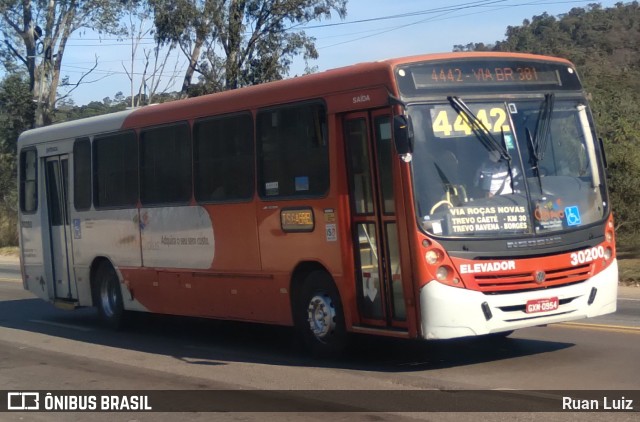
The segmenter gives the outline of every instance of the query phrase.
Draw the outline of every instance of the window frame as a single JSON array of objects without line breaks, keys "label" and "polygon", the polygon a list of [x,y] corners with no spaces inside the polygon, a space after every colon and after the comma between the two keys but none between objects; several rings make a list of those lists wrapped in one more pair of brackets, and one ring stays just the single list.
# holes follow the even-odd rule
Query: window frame
[{"label": "window frame", "polygon": [[[255,143],[256,177],[256,190],[259,198],[264,201],[296,200],[305,199],[313,199],[326,198],[329,194],[331,187],[331,160],[330,147],[329,114],[327,105],[323,98],[313,99],[288,103],[257,109],[255,115],[254,129]],[[320,134],[325,145],[325,155],[326,165],[325,170],[327,179],[325,188],[323,192],[313,193],[309,193],[302,195],[284,195],[280,194],[272,195],[268,195],[266,191],[266,183],[269,183],[264,177],[264,152],[259,123],[261,114],[282,110],[291,109],[314,105],[322,108],[324,119],[324,127],[320,126]]]},{"label": "window frame", "polygon": [[[128,129],[95,135],[94,134],[92,142],[92,195],[93,205],[96,210],[133,209],[137,208],[139,203],[140,189],[139,149],[139,141],[136,131],[132,129]],[[100,180],[97,173],[100,167],[97,163],[99,159],[99,155],[96,150],[100,142],[105,139],[111,137],[120,136],[123,135],[133,135],[133,139],[129,142],[134,142],[136,155],[135,164],[135,173],[136,171],[135,181],[136,191],[135,200],[130,203],[115,205],[100,205],[98,198],[100,191],[98,187]]]},{"label": "window frame", "polygon": [[[139,151],[138,158],[139,200],[141,207],[150,208],[154,207],[177,206],[188,205],[193,199],[193,185],[194,181],[193,168],[193,136],[192,132],[193,128],[191,122],[186,120],[179,121],[139,128],[138,135],[138,141]],[[186,128],[185,134],[187,135],[187,146],[188,168],[185,174],[189,177],[188,189],[189,191],[185,198],[179,198],[175,200],[166,201],[164,197],[162,201],[149,201],[144,195],[146,188],[143,181],[144,177],[143,166],[144,145],[146,141],[144,138],[144,134],[149,131],[155,131],[165,129],[171,127],[179,127],[181,126]],[[144,165],[144,169],[148,168]]]},{"label": "window frame", "polygon": [[[21,214],[27,214],[32,215],[37,213],[39,208],[39,198],[38,194],[39,188],[38,186],[39,182],[39,176],[38,167],[39,159],[37,148],[32,146],[20,150],[19,161],[19,174],[20,172],[19,181],[20,184],[19,189],[19,206]],[[25,188],[26,182],[34,182],[35,188],[34,197],[35,195],[34,205],[33,209],[26,210],[25,205]],[[31,152],[33,151],[35,155],[34,164],[35,178],[31,180],[26,180],[25,162],[27,153]]]},{"label": "window frame", "polygon": [[[191,148],[192,148],[193,197],[197,204],[222,204],[243,203],[250,202],[254,199],[256,191],[256,179],[257,175],[256,166],[257,154],[256,156],[255,127],[255,122],[254,115],[248,110],[234,113],[208,116],[195,119],[192,124]],[[215,199],[202,199],[199,195],[197,184],[201,176],[199,173],[200,154],[196,155],[197,151],[197,147],[202,140],[196,137],[196,129],[199,124],[206,124],[212,122],[244,117],[248,117],[250,123],[249,144],[251,151],[251,157],[249,161],[251,170],[251,180],[252,178],[250,193],[247,197],[228,199],[227,198],[219,200]]]},{"label": "window frame", "polygon": [[[93,204],[93,152],[91,139],[87,136],[75,139],[73,147],[73,197],[74,199],[73,204],[76,211],[86,211],[90,210]],[[78,193],[79,189],[78,186],[79,182],[77,161],[78,157],[78,151],[77,149],[79,145],[84,143],[88,144],[89,149],[88,164],[89,168],[88,193],[88,206],[79,207],[77,202],[79,197]]]}]

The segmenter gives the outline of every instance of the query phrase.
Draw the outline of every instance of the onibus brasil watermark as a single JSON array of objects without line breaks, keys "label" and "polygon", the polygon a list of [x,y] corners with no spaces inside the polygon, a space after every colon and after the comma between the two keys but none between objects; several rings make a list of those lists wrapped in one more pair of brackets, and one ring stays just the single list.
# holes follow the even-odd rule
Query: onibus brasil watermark
[{"label": "onibus brasil watermark", "polygon": [[423,412],[586,412],[639,412],[640,390],[563,390],[355,390],[96,390],[34,390],[0,390],[0,412],[214,412]]},{"label": "onibus brasil watermark", "polygon": [[149,397],[145,395],[101,394],[97,395],[91,394],[67,394],[31,392],[7,392],[7,410],[12,411],[149,411],[153,410],[149,403]]}]

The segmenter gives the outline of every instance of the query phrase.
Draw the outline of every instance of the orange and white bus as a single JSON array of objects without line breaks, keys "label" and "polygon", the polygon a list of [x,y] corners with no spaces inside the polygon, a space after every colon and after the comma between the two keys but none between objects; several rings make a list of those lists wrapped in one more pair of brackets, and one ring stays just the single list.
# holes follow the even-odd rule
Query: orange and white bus
[{"label": "orange and white bus", "polygon": [[41,298],[69,308],[95,306],[106,323],[118,327],[129,310],[296,326],[311,347],[321,352],[340,350],[349,332],[408,338],[441,339],[492,334],[503,335],[517,329],[615,312],[618,281],[612,215],[606,186],[604,150],[597,137],[585,93],[573,64],[560,58],[501,53],[457,53],[428,55],[366,63],[252,87],[59,124],[26,132],[19,138],[20,244],[24,288]]}]

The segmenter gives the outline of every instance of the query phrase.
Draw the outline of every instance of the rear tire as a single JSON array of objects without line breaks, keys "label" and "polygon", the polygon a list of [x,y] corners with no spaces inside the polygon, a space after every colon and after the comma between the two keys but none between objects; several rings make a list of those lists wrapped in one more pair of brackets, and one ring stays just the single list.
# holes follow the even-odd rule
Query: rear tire
[{"label": "rear tire", "polygon": [[122,328],[125,322],[126,316],[121,292],[120,281],[114,268],[107,262],[101,263],[96,272],[96,278],[94,298],[95,298],[95,304],[98,310],[98,314],[103,324],[108,327],[114,329],[118,329]]},{"label": "rear tire", "polygon": [[322,271],[313,271],[305,278],[299,292],[294,299],[294,323],[306,347],[314,356],[323,357],[337,356],[347,347],[347,336],[342,305],[338,291],[329,275]]}]

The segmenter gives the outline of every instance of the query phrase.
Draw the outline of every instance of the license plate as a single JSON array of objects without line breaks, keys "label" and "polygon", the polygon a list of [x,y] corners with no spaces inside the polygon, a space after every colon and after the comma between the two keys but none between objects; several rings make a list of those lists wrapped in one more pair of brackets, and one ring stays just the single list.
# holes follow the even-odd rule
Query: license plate
[{"label": "license plate", "polygon": [[553,297],[551,298],[539,299],[527,301],[526,306],[525,313],[531,313],[548,312],[557,310],[559,306],[559,301],[557,297]]}]

